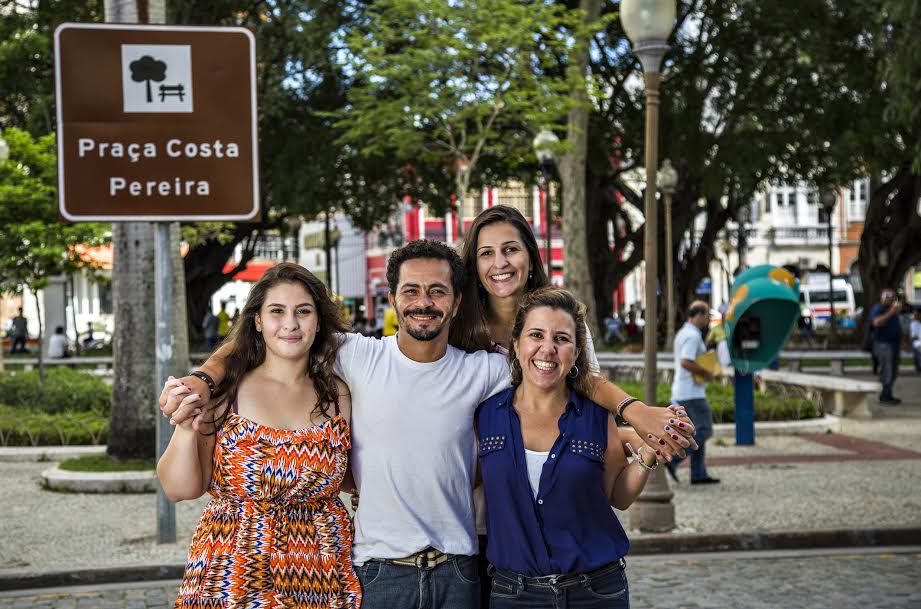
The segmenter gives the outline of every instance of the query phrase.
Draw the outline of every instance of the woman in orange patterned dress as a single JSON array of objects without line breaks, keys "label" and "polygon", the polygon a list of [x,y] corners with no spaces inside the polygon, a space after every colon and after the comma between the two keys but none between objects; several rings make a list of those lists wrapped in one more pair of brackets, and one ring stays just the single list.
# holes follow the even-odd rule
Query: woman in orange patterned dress
[{"label": "woman in orange patterned dress", "polygon": [[358,609],[362,592],[351,562],[352,531],[350,519],[338,496],[348,462],[350,401],[347,387],[331,373],[340,333],[348,330],[324,285],[301,266],[285,263],[270,269],[252,289],[239,323],[234,325],[226,376],[215,391],[211,405],[204,413],[194,405],[199,398],[178,380],[170,378],[171,396],[194,415],[179,424],[156,470],[166,495],[175,501],[200,497],[207,490],[212,496],[199,521],[176,603],[176,608]]}]

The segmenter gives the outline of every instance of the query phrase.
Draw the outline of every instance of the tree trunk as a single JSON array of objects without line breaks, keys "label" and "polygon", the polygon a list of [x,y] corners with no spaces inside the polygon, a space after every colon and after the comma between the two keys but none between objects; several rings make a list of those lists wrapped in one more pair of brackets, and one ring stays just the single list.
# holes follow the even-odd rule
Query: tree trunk
[{"label": "tree trunk", "polygon": [[39,325],[38,342],[38,370],[40,383],[44,381],[44,358],[43,349],[44,343],[43,334],[44,330],[42,320],[41,304],[39,298],[38,290],[30,290],[32,293],[35,300],[36,306],[37,320]]},{"label": "tree trunk", "polygon": [[860,330],[866,329],[869,320],[869,314],[884,288],[898,288],[908,271],[921,261],[921,216],[918,211],[918,201],[921,196],[921,176],[914,175],[907,164],[897,170],[893,177],[885,183],[877,183],[872,189],[859,248],[858,261],[864,300]]},{"label": "tree trunk", "polygon": [[[112,293],[114,314],[113,361],[114,382],[107,453],[115,459],[152,458],[155,454],[156,418],[159,414],[156,405],[155,378],[154,251],[155,236],[152,223],[113,223],[113,240],[114,254],[112,278]],[[165,0],[105,0],[105,17],[107,22],[163,23],[165,19]]]},{"label": "tree trunk", "polygon": [[187,302],[184,266],[180,249],[181,241],[181,230],[179,222],[170,224],[170,244],[173,287],[173,343],[174,367],[171,374],[178,377],[184,376],[189,372],[190,350],[186,303]]},{"label": "tree trunk", "polygon": [[113,224],[114,264],[113,268],[112,291],[114,314],[113,361],[114,380],[108,449],[108,454],[119,459],[152,458],[154,454],[156,415],[155,373],[154,254],[155,237],[152,223],[132,223]]},{"label": "tree trunk", "polygon": [[[600,337],[595,298],[590,275],[587,243],[586,188],[587,180],[586,161],[588,138],[588,125],[590,108],[586,98],[584,82],[588,68],[590,39],[581,40],[575,54],[576,62],[568,68],[572,82],[579,82],[572,92],[573,106],[569,111],[567,129],[567,138],[570,148],[560,159],[559,168],[563,194],[564,275],[566,288],[587,307],[586,321],[593,336]],[[601,0],[580,0],[580,7],[585,13],[586,23],[593,23],[600,18]]]},{"label": "tree trunk", "polygon": [[[239,224],[236,228],[233,238],[223,242],[213,239],[190,249],[184,260],[184,268],[187,312],[190,329],[195,329],[194,334],[198,335],[205,314],[214,293],[227,282],[252,259],[256,239],[259,233],[254,231],[251,225]],[[243,242],[241,259],[236,267],[228,273],[223,272],[224,267],[232,255],[236,246]]]}]

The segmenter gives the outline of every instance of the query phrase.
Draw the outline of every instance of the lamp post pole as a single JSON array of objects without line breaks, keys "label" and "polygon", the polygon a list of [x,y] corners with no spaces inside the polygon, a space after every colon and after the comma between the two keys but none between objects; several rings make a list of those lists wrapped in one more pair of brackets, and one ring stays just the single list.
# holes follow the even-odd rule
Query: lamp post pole
[{"label": "lamp post pole", "polygon": [[832,217],[837,199],[836,191],[832,188],[828,188],[822,193],[821,198],[822,204],[827,217],[828,229],[828,260],[829,282],[829,305],[830,309],[829,326],[829,343],[833,344],[837,342],[837,327],[835,315],[833,271],[833,226]]},{"label": "lamp post pole", "polygon": [[[0,165],[9,158],[9,146],[3,137],[0,131]],[[4,362],[3,347],[0,343],[0,372],[3,372],[5,369]]]},{"label": "lamp post pole", "polygon": [[[624,31],[632,43],[634,54],[640,59],[645,75],[646,124],[645,133],[645,165],[646,169],[644,249],[645,269],[644,380],[644,402],[650,405],[656,405],[657,363],[657,229],[656,184],[658,157],[658,125],[660,66],[668,46],[667,41],[673,29],[676,15],[676,0],[620,0],[620,16]],[[660,467],[651,477],[648,484],[631,511],[631,525],[639,530],[661,531],[674,529],[675,523],[674,506],[671,502],[673,495]]]},{"label": "lamp post pole", "polygon": [[541,185],[545,208],[544,226],[546,267],[548,280],[552,279],[552,206],[549,187],[551,174],[555,165],[555,153],[552,147],[559,144],[559,139],[553,131],[545,128],[541,130],[533,140],[533,146],[540,165]]},{"label": "lamp post pole", "polygon": [[666,236],[666,280],[667,302],[666,314],[667,326],[665,349],[667,350],[674,344],[676,315],[675,304],[674,264],[672,221],[672,198],[678,182],[678,175],[670,160],[665,159],[660,170],[658,184],[663,193],[665,208]]}]

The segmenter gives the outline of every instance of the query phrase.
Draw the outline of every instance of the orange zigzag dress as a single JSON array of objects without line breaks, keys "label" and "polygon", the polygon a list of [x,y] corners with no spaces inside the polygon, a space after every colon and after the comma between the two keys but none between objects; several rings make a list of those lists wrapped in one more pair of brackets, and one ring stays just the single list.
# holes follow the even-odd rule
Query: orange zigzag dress
[{"label": "orange zigzag dress", "polygon": [[348,423],[339,415],[322,424],[299,430],[284,430],[265,427],[231,412],[216,437],[210,493],[212,497],[199,520],[175,607],[183,609],[358,609],[361,599],[360,585],[351,563],[352,523],[337,494],[347,466],[347,451],[350,447]]}]

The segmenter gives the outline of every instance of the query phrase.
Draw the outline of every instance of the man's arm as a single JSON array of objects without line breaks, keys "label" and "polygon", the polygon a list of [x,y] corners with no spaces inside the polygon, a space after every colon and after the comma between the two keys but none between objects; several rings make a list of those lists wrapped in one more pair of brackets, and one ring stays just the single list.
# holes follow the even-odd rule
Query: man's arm
[{"label": "man's arm", "polygon": [[713,374],[705,368],[699,365],[696,361],[688,359],[681,359],[680,363],[681,367],[689,371],[693,374],[697,375],[709,380],[713,379]]},{"label": "man's arm", "polygon": [[884,325],[895,315],[901,310],[901,303],[897,300],[887,311],[873,318],[873,327],[880,327]]}]

